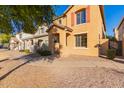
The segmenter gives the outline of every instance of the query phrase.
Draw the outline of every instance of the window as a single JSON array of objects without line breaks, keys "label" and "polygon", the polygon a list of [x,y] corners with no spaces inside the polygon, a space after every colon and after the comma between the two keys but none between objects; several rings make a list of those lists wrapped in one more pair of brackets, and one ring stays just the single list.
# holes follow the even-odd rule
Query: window
[{"label": "window", "polygon": [[59,24],[62,24],[61,20],[59,20]]},{"label": "window", "polygon": [[87,47],[87,34],[79,34],[81,35],[77,35],[75,36],[76,40],[76,47]]},{"label": "window", "polygon": [[42,28],[42,33],[44,33],[45,32],[45,28]]},{"label": "window", "polygon": [[77,18],[77,24],[87,23],[86,22],[86,10],[85,9],[83,10],[80,12],[79,12],[76,14]]},{"label": "window", "polygon": [[22,34],[20,34],[20,38],[22,38]]},{"label": "window", "polygon": [[42,31],[38,30],[38,34],[41,34],[41,32]]},{"label": "window", "polygon": [[33,40],[31,40],[31,45],[33,45]]},{"label": "window", "polygon": [[42,45],[42,41],[44,40],[38,40],[38,46],[40,47]]},{"label": "window", "polygon": [[59,35],[58,34],[54,36],[54,43],[59,43]]}]

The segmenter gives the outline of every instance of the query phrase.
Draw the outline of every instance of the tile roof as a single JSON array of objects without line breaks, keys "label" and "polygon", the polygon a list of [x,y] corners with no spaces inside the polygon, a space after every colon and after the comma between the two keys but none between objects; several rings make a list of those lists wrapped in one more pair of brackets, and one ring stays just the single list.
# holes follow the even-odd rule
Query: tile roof
[{"label": "tile roof", "polygon": [[52,23],[47,30],[47,32],[49,32],[51,28],[55,26],[59,28],[64,29],[67,31],[74,31],[69,27],[65,26],[61,24]]}]

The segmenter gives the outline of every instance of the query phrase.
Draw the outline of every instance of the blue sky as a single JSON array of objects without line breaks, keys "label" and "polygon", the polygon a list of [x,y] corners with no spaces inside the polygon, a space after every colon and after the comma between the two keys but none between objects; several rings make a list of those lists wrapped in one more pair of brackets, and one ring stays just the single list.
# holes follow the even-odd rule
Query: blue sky
[{"label": "blue sky", "polygon": [[[105,5],[104,8],[105,18],[107,33],[109,35],[113,35],[113,30],[116,26],[117,27],[124,15],[124,5]],[[68,8],[68,5],[59,5],[61,6],[57,6],[56,14],[59,16],[60,15]]]}]

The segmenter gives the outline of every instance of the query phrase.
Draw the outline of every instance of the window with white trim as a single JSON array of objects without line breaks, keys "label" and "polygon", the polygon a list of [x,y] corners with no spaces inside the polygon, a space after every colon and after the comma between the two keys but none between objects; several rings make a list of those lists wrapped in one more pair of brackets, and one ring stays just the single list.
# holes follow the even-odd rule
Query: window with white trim
[{"label": "window with white trim", "polygon": [[81,34],[75,35],[75,41],[76,45],[75,43],[76,47],[87,47],[87,33],[83,34]]},{"label": "window with white trim", "polygon": [[77,25],[78,24],[86,23],[86,9],[85,9],[81,11],[76,14],[77,21]]}]

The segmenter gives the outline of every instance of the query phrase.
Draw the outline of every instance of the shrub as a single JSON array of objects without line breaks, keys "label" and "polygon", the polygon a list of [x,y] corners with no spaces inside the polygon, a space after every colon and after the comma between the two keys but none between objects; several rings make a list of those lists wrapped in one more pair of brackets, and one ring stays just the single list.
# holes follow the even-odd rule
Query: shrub
[{"label": "shrub", "polygon": [[25,49],[24,52],[28,54],[30,53],[30,50],[29,49]]},{"label": "shrub", "polygon": [[42,56],[47,56],[51,55],[51,52],[47,50],[41,51],[42,50],[37,50],[37,53],[41,55]]},{"label": "shrub", "polygon": [[108,49],[107,52],[107,57],[112,60],[115,58],[116,54],[116,49]]},{"label": "shrub", "polygon": [[24,52],[24,50],[19,50],[19,52]]}]

